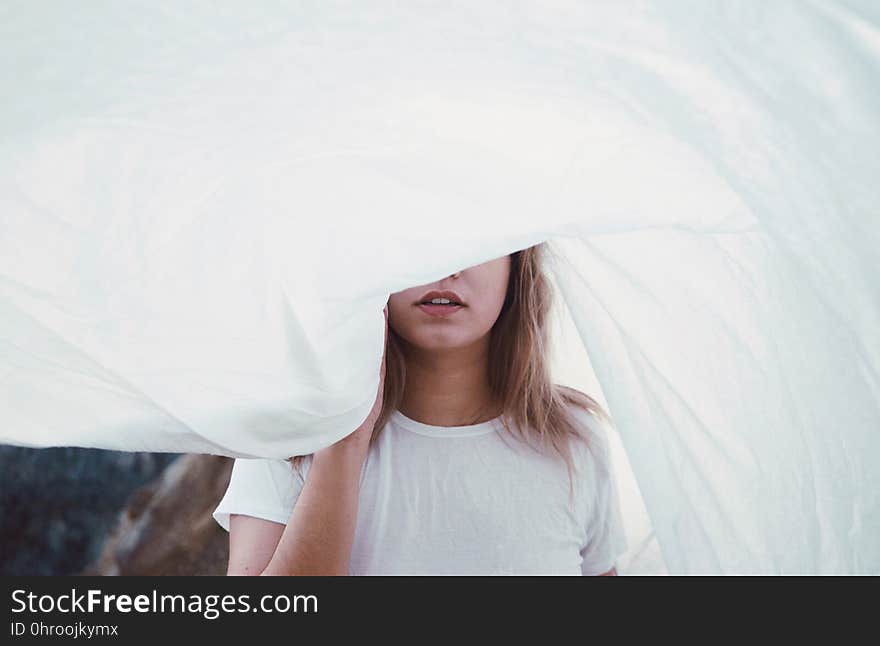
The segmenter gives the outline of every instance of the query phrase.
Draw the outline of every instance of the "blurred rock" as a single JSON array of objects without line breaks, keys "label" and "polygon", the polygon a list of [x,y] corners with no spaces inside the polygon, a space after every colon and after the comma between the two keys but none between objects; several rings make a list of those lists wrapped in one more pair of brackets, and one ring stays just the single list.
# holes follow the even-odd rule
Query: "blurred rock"
[{"label": "blurred rock", "polygon": [[158,479],[134,492],[119,516],[116,527],[111,531],[97,560],[80,573],[90,575],[225,575],[228,559],[228,534],[213,520],[212,513],[224,494],[229,481],[233,460],[222,456],[187,454],[175,461]]},{"label": "blurred rock", "polygon": [[79,447],[56,447],[40,449],[0,444],[0,575],[72,575],[97,557],[108,531],[116,522],[119,511],[133,491],[154,479],[180,455],[171,453],[121,452]]}]

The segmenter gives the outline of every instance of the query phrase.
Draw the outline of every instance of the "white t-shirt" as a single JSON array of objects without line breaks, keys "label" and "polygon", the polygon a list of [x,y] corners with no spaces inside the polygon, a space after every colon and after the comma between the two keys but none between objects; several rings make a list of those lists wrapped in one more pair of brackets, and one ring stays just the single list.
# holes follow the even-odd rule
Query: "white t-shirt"
[{"label": "white t-shirt", "polygon": [[[565,462],[558,456],[543,455],[506,434],[499,418],[470,426],[443,427],[424,424],[395,411],[371,446],[362,470],[358,509],[349,573],[355,575],[593,575],[608,571],[626,548],[616,488],[608,467],[608,445],[604,427],[585,411],[574,410],[595,431],[592,451],[581,442],[572,443],[576,466],[582,470],[574,476],[574,505],[569,505],[569,484]],[[286,525],[305,481],[299,478],[289,462],[279,459],[235,459],[228,489],[212,515],[228,532],[230,514],[244,514]],[[309,455],[301,466],[306,479],[311,460]]]}]

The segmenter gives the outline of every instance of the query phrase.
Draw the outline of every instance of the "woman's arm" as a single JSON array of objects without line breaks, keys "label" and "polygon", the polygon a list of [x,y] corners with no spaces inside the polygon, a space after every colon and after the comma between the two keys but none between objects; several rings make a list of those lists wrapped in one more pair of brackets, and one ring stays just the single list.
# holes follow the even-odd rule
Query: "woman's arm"
[{"label": "woman's arm", "polygon": [[369,447],[365,443],[352,441],[347,437],[333,445],[314,454],[302,489],[287,524],[283,524],[246,515],[232,514],[230,518],[229,557],[227,575],[318,575],[347,574],[357,512],[360,473]]},{"label": "woman's arm", "polygon": [[227,576],[248,575],[259,575],[265,568],[272,556],[284,530],[284,524],[242,514],[230,514],[229,527],[229,558],[227,572]]},{"label": "woman's arm", "polygon": [[357,515],[360,477],[367,450],[367,443],[350,441],[345,439],[314,454],[303,488],[297,500],[290,518],[269,561],[259,575],[347,575]]},{"label": "woman's arm", "polygon": [[[305,481],[286,525],[245,516],[233,515],[230,520],[230,555],[227,575],[347,575],[357,516],[360,479],[369,448],[374,426],[382,409],[384,391],[385,355],[383,351],[377,397],[367,419],[352,433],[330,446],[313,453]],[[387,346],[387,305],[385,309],[385,337]]]}]

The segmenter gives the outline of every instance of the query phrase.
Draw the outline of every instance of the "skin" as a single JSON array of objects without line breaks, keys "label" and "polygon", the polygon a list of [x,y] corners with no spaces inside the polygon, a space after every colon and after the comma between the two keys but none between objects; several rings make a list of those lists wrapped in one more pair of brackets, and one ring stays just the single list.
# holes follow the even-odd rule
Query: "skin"
[{"label": "skin", "polygon": [[[505,255],[454,274],[440,281],[415,287],[392,294],[389,300],[389,324],[403,341],[407,367],[406,389],[399,410],[406,416],[427,424],[439,426],[462,426],[489,420],[500,414],[500,404],[492,401],[488,380],[488,356],[490,332],[500,314],[503,305],[511,268],[510,256]],[[434,317],[424,313],[416,304],[428,290],[452,290],[458,294],[465,306],[449,317]]]},{"label": "skin", "polygon": [[[392,294],[385,309],[386,333],[390,326],[402,340],[407,366],[407,379],[400,411],[412,419],[435,426],[463,426],[490,420],[501,414],[500,403],[493,401],[488,384],[488,355],[490,332],[500,314],[508,284],[511,266],[510,256],[506,255],[458,272],[439,281],[411,288]],[[360,476],[375,422],[381,409],[384,383],[384,356],[379,388],[373,408],[365,422],[352,433],[336,443],[315,453],[304,485],[287,525],[243,515],[232,515],[230,521],[230,546],[228,575],[347,575],[357,515]],[[448,317],[431,317],[416,305],[428,290],[452,290],[458,294],[465,307]],[[616,574],[613,568],[602,576]]]}]

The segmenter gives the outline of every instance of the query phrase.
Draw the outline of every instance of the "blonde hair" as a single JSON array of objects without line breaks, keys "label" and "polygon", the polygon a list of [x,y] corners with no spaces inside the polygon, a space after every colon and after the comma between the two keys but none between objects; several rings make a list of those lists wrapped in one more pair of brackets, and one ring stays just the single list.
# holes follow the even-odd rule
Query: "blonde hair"
[{"label": "blonde hair", "polygon": [[[592,429],[577,418],[571,407],[578,408],[604,422],[610,423],[610,417],[592,397],[573,388],[552,383],[549,366],[549,322],[553,299],[552,286],[544,271],[545,257],[549,252],[544,242],[511,254],[511,269],[505,301],[491,332],[489,352],[489,386],[494,399],[502,404],[501,422],[508,434],[544,454],[553,453],[565,462],[568,470],[570,496],[573,492],[574,461],[571,442],[583,441],[589,449],[592,444]],[[389,327],[386,354],[386,369],[382,410],[377,419],[370,442],[374,442],[402,400],[406,378],[406,365],[400,337]],[[297,471],[304,456],[294,456],[291,461]]]}]

